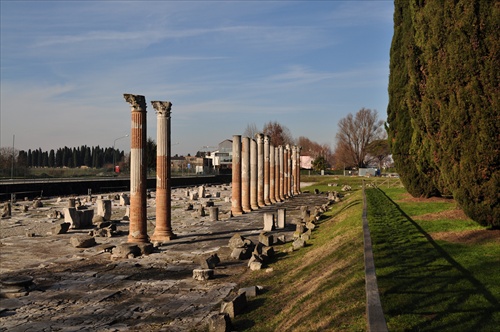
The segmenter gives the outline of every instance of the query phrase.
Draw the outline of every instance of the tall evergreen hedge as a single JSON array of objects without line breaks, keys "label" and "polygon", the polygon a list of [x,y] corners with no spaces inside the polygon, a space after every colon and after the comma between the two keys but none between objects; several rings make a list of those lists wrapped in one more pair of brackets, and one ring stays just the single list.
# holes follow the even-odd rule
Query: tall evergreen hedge
[{"label": "tall evergreen hedge", "polygon": [[[391,75],[389,83],[389,97],[388,118],[390,138],[397,140],[396,130],[405,128],[398,119],[405,117],[396,114],[409,112],[413,140],[409,143],[392,143],[392,147],[405,144],[416,165],[410,165],[409,169],[415,168],[420,171],[416,179],[407,179],[409,171],[399,170],[404,184],[423,181],[423,195],[429,178],[440,193],[451,193],[468,216],[484,225],[500,227],[500,77],[500,2],[487,0],[447,0],[419,1],[395,0],[394,23],[395,27],[391,55]],[[394,153],[395,164],[405,168],[401,154]],[[406,84],[397,77],[408,75]],[[412,196],[420,192],[408,189]],[[406,59],[407,66],[400,65]],[[406,109],[400,105],[410,105]]]}]

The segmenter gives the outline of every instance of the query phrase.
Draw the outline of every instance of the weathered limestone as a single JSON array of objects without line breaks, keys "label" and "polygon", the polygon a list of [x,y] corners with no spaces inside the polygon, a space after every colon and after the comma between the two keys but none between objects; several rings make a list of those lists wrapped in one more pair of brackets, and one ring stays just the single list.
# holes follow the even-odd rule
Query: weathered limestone
[{"label": "weathered limestone", "polygon": [[240,215],[243,213],[241,195],[241,135],[233,135],[232,163],[232,192],[231,207],[231,211],[233,215]]},{"label": "weathered limestone", "polygon": [[212,206],[213,207],[209,207],[209,213],[210,221],[218,221],[219,219],[218,215],[219,211],[218,207]]},{"label": "weathered limestone", "polygon": [[264,140],[264,136],[260,133],[256,134],[257,148],[257,199],[259,207],[265,207],[264,194]]},{"label": "weathered limestone", "polygon": [[267,134],[264,137],[264,201],[265,205],[269,205],[271,204],[270,197],[270,138]]},{"label": "weathered limestone", "polygon": [[147,190],[147,185],[146,148],[147,137],[146,104],[145,97],[141,95],[124,94],[124,98],[131,106],[131,141],[130,164],[130,218],[128,242],[139,243],[144,243],[149,242],[147,231],[147,212],[146,208]]},{"label": "weathered limestone", "polygon": [[241,190],[242,208],[244,212],[251,212],[250,195],[250,171],[251,173],[250,166],[250,139],[247,137],[242,137],[241,150]]},{"label": "weathered limestone", "polygon": [[102,216],[105,221],[106,219],[106,221],[111,219],[112,211],[112,204],[111,200],[107,199],[99,199],[96,201],[97,209],[97,214],[98,216]]},{"label": "weathered limestone", "polygon": [[284,166],[285,168],[284,157],[284,150],[283,146],[279,146],[279,176],[280,180],[279,187],[279,192],[280,200],[283,201],[285,200],[284,191],[285,193],[285,180],[284,175],[285,177],[285,171]]},{"label": "weathered limestone", "polygon": [[193,272],[193,279],[200,281],[205,281],[213,278],[214,274],[214,270],[212,269],[194,269]]},{"label": "weathered limestone", "polygon": [[274,176],[275,184],[275,198],[276,202],[281,202],[280,191],[280,171],[279,164],[280,166],[279,159],[279,147],[275,147],[275,161],[274,159],[275,165],[275,178]]},{"label": "weathered limestone", "polygon": [[277,224],[276,228],[279,229],[284,229],[286,226],[286,209],[284,208],[279,208],[277,211]]},{"label": "weathered limestone", "polygon": [[64,221],[70,223],[72,229],[76,229],[89,228],[93,226],[92,222],[94,214],[94,209],[81,209],[83,208],[78,209],[73,207],[74,208],[64,208]]},{"label": "weathered limestone", "polygon": [[269,163],[269,199],[272,204],[276,203],[275,194],[275,150],[274,145],[270,144]]},{"label": "weathered limestone", "polygon": [[296,162],[297,168],[296,166],[296,171],[295,180],[296,178],[295,185],[295,194],[297,194],[297,195],[301,193],[300,186],[300,155],[302,148],[299,146],[297,146],[296,149],[297,150],[296,157]]},{"label": "weathered limestone", "polygon": [[247,305],[246,297],[247,296],[243,293],[227,299],[226,299],[222,302],[221,311],[221,313],[226,313],[232,318],[241,313],[244,311]]},{"label": "weathered limestone", "polygon": [[154,233],[150,240],[156,242],[167,242],[178,237],[172,232],[171,219],[171,139],[171,103],[167,101],[152,101],[152,107],[156,110],[157,118],[157,140],[156,191],[156,224]]},{"label": "weathered limestone", "polygon": [[297,147],[292,145],[291,150],[291,184],[290,193],[291,195],[295,195],[297,194],[296,190],[297,174]]},{"label": "weathered limestone", "polygon": [[272,231],[274,228],[274,214],[270,213],[264,213],[264,217],[263,215],[264,221],[264,225],[263,230],[266,231]]},{"label": "weathered limestone", "polygon": [[257,191],[258,181],[257,172],[257,143],[253,138],[250,141],[250,200],[251,210],[255,210],[259,209]]}]

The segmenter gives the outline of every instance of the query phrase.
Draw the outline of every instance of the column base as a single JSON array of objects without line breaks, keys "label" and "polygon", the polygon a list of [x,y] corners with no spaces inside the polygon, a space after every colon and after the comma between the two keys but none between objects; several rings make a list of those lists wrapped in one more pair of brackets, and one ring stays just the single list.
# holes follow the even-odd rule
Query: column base
[{"label": "column base", "polygon": [[243,210],[239,209],[235,210],[231,210],[232,215],[241,215],[243,214]]},{"label": "column base", "polygon": [[172,240],[176,239],[179,237],[177,235],[171,232],[161,232],[157,233],[155,232],[151,238],[151,242],[158,242],[162,243],[171,241]]},{"label": "column base", "polygon": [[259,206],[257,205],[253,206],[251,206],[252,212],[254,210],[258,210],[259,208]]},{"label": "column base", "polygon": [[243,212],[246,213],[248,213],[252,211],[252,208],[243,208]]},{"label": "column base", "polygon": [[127,241],[129,243],[148,243],[150,242],[148,237],[146,236],[134,237],[130,235],[129,234]]}]

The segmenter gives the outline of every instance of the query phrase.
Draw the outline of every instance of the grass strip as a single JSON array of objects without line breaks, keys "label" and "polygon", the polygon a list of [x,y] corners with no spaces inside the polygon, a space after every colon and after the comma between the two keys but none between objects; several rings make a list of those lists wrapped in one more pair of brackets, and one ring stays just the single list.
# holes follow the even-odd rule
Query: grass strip
[{"label": "grass strip", "polygon": [[351,194],[345,201],[334,205],[332,209],[324,214],[306,247],[294,252],[285,252],[290,243],[276,248],[278,259],[270,265],[272,272],[261,271],[249,271],[243,275],[240,282],[240,286],[262,285],[267,289],[265,293],[250,301],[248,310],[233,320],[234,329],[241,331],[366,331],[362,225],[361,227],[362,202],[361,191]]},{"label": "grass strip", "polygon": [[[498,262],[498,257],[483,255],[485,248],[495,251],[489,244],[469,246],[444,244],[433,240],[421,225],[415,221],[379,189],[367,189],[368,211],[369,224],[371,233],[380,295],[389,330],[394,331],[497,331],[500,324],[499,298],[496,286],[491,286],[495,279],[497,285],[499,279],[498,266],[487,266],[494,262]],[[427,210],[422,204],[419,208],[411,207],[412,213],[419,214]],[[436,207],[434,203],[429,210],[438,211],[445,207]],[[460,250],[464,251],[458,260]],[[497,275],[488,278],[492,273]],[[475,260],[476,264],[470,264]]]}]

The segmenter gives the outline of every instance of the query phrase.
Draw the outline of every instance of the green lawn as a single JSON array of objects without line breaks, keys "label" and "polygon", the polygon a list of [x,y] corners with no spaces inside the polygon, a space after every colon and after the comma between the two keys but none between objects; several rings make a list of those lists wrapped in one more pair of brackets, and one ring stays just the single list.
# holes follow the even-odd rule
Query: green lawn
[{"label": "green lawn", "polygon": [[[455,209],[456,205],[452,201],[442,200],[398,201],[403,199],[405,191],[401,189],[367,189],[367,197],[369,205],[368,216],[373,244],[377,275],[383,308],[390,331],[498,331],[500,324],[500,247],[495,240],[488,240],[489,231],[470,220],[456,220],[439,217],[427,220],[418,220],[418,216]],[[477,231],[486,241],[460,241],[462,234],[471,234],[471,231]],[[444,235],[444,240],[435,239],[431,236],[437,232]]]}]

